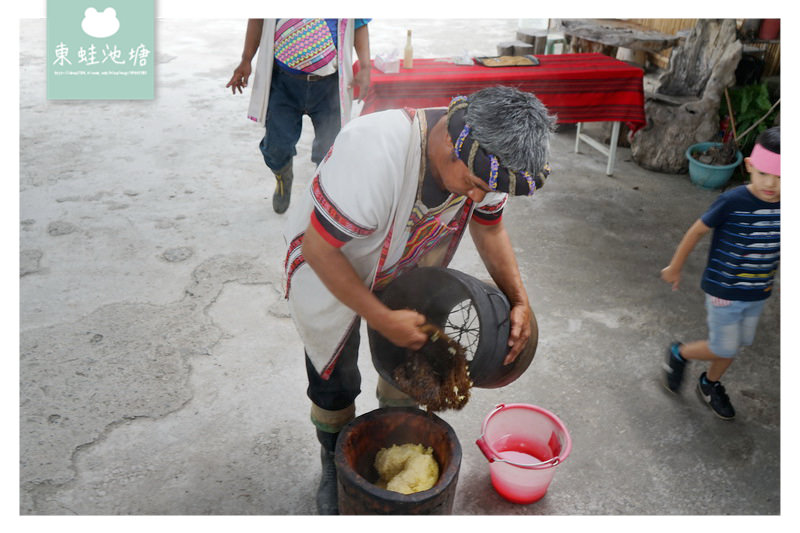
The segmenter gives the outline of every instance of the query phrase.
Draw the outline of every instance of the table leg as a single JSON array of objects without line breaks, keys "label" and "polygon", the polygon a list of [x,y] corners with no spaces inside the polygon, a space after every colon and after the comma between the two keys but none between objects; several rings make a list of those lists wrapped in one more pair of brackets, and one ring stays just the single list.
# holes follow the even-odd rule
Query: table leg
[{"label": "table leg", "polygon": [[575,146],[574,150],[577,154],[579,151],[581,136],[582,123],[578,122],[576,125],[576,131]]},{"label": "table leg", "polygon": [[612,133],[609,146],[607,146],[588,135],[582,132],[582,123],[577,123],[576,131],[575,152],[579,153],[580,141],[584,141],[590,146],[608,157],[607,162],[606,175],[611,176],[614,170],[617,146],[620,129],[620,122],[614,122],[612,126]]},{"label": "table leg", "polygon": [[620,129],[620,122],[613,122],[612,132],[609,149],[608,160],[606,172],[608,176],[612,176],[615,164],[616,152],[618,144],[618,140]]}]

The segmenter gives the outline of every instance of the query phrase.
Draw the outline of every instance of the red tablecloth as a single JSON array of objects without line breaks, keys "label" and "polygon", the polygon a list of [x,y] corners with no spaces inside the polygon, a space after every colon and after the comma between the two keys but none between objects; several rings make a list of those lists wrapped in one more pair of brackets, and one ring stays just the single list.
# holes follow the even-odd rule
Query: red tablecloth
[{"label": "red tablecloth", "polygon": [[386,74],[373,67],[371,74],[371,85],[361,115],[381,110],[406,107],[418,108],[447,106],[454,96],[467,95],[482,88],[497,85],[508,85],[533,93],[543,102],[551,113],[557,114],[559,123],[603,121],[618,121],[626,123],[633,132],[645,125],[643,82],[643,69],[601,54],[555,54],[537,56],[541,65],[529,67],[486,67],[479,65],[456,65],[448,60],[428,59],[415,59],[413,69],[401,68],[398,74]]}]

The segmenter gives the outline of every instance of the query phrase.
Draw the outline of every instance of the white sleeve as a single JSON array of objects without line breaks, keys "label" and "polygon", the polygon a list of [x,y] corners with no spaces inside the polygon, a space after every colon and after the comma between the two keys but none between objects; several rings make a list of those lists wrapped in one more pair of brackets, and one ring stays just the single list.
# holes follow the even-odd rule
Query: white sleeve
[{"label": "white sleeve", "polygon": [[363,116],[351,121],[342,129],[325,159],[320,165],[312,186],[315,216],[319,225],[335,239],[342,242],[355,238],[363,238],[380,229],[385,229],[390,222],[397,180],[402,180],[408,146],[410,121],[402,111],[387,111]]}]

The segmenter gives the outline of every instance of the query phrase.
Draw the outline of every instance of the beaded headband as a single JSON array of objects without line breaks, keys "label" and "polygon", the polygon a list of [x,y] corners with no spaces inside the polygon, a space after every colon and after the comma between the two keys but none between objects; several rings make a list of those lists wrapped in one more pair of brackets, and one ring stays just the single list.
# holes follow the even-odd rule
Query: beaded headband
[{"label": "beaded headband", "polygon": [[780,176],[780,155],[769,150],[759,144],[755,144],[753,149],[749,158],[751,164],[762,173]]},{"label": "beaded headband", "polygon": [[464,96],[458,96],[452,100],[448,108],[447,117],[447,126],[451,139],[454,139],[454,148],[456,156],[464,162],[472,174],[487,182],[492,191],[503,192],[512,195],[533,195],[535,191],[543,186],[545,180],[550,173],[550,168],[547,163],[542,170],[535,174],[528,171],[514,171],[502,165],[497,156],[487,152],[473,136],[471,126],[465,122],[466,110],[469,104],[468,98]]}]

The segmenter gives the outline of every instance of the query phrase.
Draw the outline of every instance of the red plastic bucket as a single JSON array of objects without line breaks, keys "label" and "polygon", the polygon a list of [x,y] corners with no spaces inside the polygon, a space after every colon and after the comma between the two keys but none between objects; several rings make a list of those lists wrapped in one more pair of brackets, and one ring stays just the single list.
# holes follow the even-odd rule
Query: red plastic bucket
[{"label": "red plastic bucket", "polygon": [[475,442],[489,461],[492,485],[503,498],[514,503],[525,504],[536,502],[544,496],[553,478],[556,466],[562,463],[571,451],[571,439],[565,425],[552,413],[540,407],[526,404],[500,404],[484,419],[481,437]]}]

